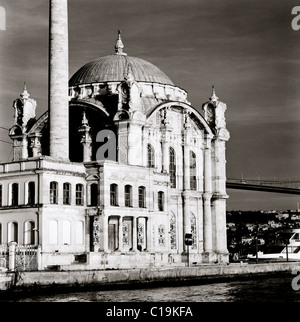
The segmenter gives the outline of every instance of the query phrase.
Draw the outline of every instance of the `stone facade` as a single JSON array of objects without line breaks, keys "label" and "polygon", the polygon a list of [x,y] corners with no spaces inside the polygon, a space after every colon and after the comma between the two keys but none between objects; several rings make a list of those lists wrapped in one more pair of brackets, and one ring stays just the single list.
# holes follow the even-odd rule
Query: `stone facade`
[{"label": "stone facade", "polygon": [[[54,265],[69,267],[76,264],[81,255],[85,258],[84,269],[125,268],[175,265],[186,265],[188,252],[192,263],[228,262],[226,235],[226,167],[225,146],[229,136],[225,120],[226,104],[218,100],[214,88],[211,98],[203,105],[204,117],[188,101],[186,91],[174,85],[168,77],[155,66],[140,59],[127,56],[119,32],[115,54],[101,58],[82,67],[70,80],[67,98],[63,90],[65,83],[64,79],[58,89],[50,83],[50,108],[39,119],[35,118],[35,101],[30,98],[26,88],[14,105],[15,122],[9,134],[14,143],[14,156],[12,162],[0,165],[0,244],[14,242],[39,246],[40,254],[40,270]],[[67,38],[55,34],[56,24],[51,34],[53,45],[50,55],[55,58],[50,65],[54,83],[59,77],[55,61],[66,54],[66,49],[56,52],[59,40],[63,46]],[[192,246],[185,246],[185,236],[189,232],[192,236]],[[60,12],[50,7],[53,14],[60,18]],[[63,13],[61,22],[65,27],[66,17]],[[50,5],[56,7],[57,1],[50,1]]]}]

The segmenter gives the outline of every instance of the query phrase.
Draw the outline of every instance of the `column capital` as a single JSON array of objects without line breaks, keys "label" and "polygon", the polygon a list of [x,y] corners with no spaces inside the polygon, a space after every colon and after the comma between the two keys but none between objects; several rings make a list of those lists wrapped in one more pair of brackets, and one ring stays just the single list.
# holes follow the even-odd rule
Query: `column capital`
[{"label": "column capital", "polygon": [[210,201],[213,195],[213,193],[211,192],[207,192],[203,193],[203,200],[206,201]]}]

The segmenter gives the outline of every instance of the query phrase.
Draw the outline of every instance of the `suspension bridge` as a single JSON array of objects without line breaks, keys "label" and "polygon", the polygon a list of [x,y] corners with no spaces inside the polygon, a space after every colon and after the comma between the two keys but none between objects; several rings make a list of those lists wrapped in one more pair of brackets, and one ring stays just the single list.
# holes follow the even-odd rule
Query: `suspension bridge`
[{"label": "suspension bridge", "polygon": [[255,191],[270,192],[287,194],[300,195],[300,180],[291,180],[293,179],[285,180],[275,180],[277,179],[272,180],[250,179],[242,179],[228,178],[226,182],[226,187],[227,189],[250,190]]}]

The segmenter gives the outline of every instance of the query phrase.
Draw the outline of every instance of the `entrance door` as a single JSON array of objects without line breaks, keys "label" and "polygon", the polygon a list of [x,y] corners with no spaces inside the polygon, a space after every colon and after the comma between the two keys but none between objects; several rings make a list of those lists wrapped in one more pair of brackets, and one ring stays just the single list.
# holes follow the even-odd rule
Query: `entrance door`
[{"label": "entrance door", "polygon": [[116,231],[115,224],[109,224],[108,227],[108,246],[109,250],[115,251],[116,250],[116,246],[115,237]]}]

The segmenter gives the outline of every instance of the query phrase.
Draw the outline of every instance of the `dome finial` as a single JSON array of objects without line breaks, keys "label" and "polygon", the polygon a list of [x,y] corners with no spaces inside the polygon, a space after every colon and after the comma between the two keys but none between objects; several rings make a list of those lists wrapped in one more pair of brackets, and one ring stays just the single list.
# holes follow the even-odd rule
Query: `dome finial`
[{"label": "dome finial", "polygon": [[126,56],[127,54],[123,52],[124,47],[121,37],[121,30],[118,30],[118,37],[115,47],[115,53],[118,55],[124,55]]},{"label": "dome finial", "polygon": [[27,99],[31,96],[30,95],[27,90],[27,86],[25,81],[24,84],[23,91],[20,95],[22,99]]},{"label": "dome finial", "polygon": [[218,101],[219,98],[216,96],[215,88],[213,84],[212,89],[212,97],[211,95],[210,100],[214,102]]}]

